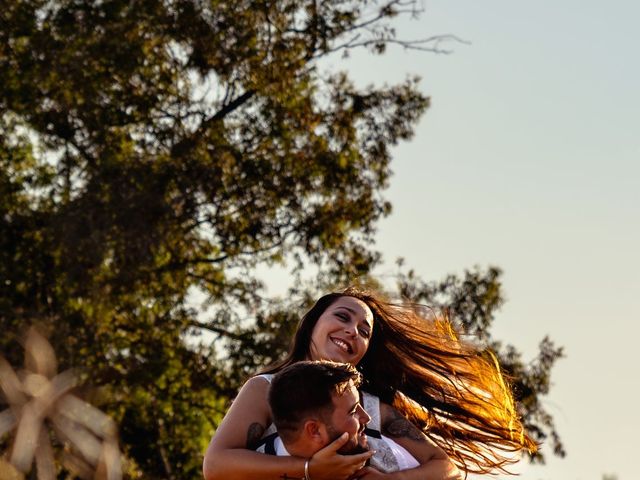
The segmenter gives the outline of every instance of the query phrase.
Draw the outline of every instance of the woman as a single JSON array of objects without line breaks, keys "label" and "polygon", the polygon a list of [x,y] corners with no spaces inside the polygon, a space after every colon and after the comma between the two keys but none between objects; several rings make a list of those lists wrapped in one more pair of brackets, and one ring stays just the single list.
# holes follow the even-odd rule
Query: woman
[{"label": "woman", "polygon": [[[363,389],[379,398],[382,432],[408,450],[422,466],[402,472],[404,478],[449,478],[452,473],[449,457],[464,471],[471,473],[497,472],[516,460],[513,454],[524,449],[534,450],[536,446],[524,431],[515,411],[512,396],[494,358],[461,341],[445,319],[424,319],[412,305],[395,305],[384,302],[374,293],[351,288],[342,292],[329,294],[319,299],[301,321],[289,353],[283,360],[262,373],[270,374],[300,360],[329,360],[356,365],[364,377]],[[305,459],[264,455],[249,450],[250,445],[260,439],[272,421],[267,402],[268,382],[263,376],[256,376],[246,382],[219,427],[206,452],[203,469],[206,480],[229,479],[276,479],[305,477]],[[348,456],[336,455],[345,438],[337,440],[308,460],[308,474],[313,480],[346,479],[359,472],[371,476],[370,470],[360,470],[370,453]]]}]

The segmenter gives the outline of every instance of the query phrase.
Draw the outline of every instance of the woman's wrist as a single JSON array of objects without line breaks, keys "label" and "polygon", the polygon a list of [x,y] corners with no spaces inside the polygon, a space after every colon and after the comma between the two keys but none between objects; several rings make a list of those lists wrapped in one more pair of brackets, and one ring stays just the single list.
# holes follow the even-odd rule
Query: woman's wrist
[{"label": "woman's wrist", "polygon": [[305,460],[304,469],[304,480],[311,480],[310,477],[309,470],[309,466],[311,459],[311,458]]}]

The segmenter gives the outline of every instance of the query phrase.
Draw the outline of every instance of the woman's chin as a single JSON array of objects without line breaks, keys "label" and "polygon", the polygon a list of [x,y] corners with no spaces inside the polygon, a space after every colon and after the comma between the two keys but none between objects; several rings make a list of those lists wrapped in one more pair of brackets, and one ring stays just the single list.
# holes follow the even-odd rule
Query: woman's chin
[{"label": "woman's chin", "polygon": [[321,354],[312,354],[310,359],[315,361],[322,360],[334,362],[339,363],[348,363],[353,364],[353,356],[344,352],[324,352]]},{"label": "woman's chin", "polygon": [[332,358],[328,358],[328,360],[338,363],[348,363],[352,365],[355,365],[354,360],[354,356],[351,354],[343,353],[342,352],[335,354],[331,355]]},{"label": "woman's chin", "polygon": [[310,353],[309,359],[315,361],[321,360],[330,361],[338,363],[348,363],[354,366],[362,359],[352,353],[346,352],[331,344],[321,352],[313,348]]}]

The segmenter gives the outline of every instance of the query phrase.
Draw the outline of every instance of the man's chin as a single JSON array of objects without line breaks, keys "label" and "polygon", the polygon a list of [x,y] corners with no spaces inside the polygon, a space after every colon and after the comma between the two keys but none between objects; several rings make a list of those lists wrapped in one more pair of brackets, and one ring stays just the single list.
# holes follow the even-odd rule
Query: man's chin
[{"label": "man's chin", "polygon": [[366,437],[363,438],[360,443],[355,445],[346,445],[337,452],[343,455],[355,455],[369,451],[369,447],[366,441]]},{"label": "man's chin", "polygon": [[341,449],[336,452],[342,455],[355,455],[369,451],[369,450],[368,446],[355,445],[355,446],[350,447],[347,449]]}]

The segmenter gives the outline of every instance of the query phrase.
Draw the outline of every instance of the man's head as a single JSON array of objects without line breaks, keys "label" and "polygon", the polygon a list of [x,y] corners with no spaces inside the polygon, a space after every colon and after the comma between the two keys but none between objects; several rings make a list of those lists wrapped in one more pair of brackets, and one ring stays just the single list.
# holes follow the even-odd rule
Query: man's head
[{"label": "man's head", "polygon": [[357,389],[361,380],[360,375],[353,366],[325,361],[300,361],[285,368],[274,376],[269,393],[269,402],[272,412],[274,423],[285,446],[290,453],[310,456],[345,432],[349,435],[348,441],[339,453],[358,453],[366,444],[364,429],[370,418],[361,406]]}]

